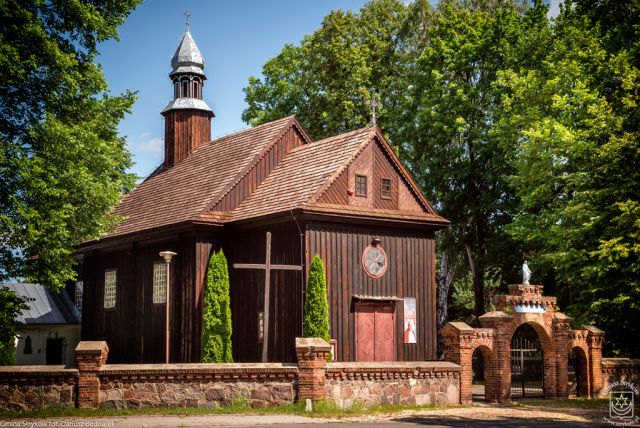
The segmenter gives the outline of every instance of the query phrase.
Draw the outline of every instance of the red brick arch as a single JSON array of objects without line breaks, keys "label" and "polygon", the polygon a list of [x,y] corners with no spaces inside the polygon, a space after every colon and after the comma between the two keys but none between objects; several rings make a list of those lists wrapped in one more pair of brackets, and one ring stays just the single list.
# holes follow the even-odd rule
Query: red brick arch
[{"label": "red brick arch", "polygon": [[514,334],[521,325],[528,324],[532,326],[538,335],[543,352],[544,366],[544,390],[545,398],[568,398],[568,368],[571,349],[578,348],[584,357],[587,383],[586,396],[596,396],[602,387],[602,372],[601,368],[602,354],[603,331],[591,326],[583,326],[575,331],[570,329],[571,318],[555,310],[556,298],[542,295],[542,285],[509,285],[509,295],[497,297],[496,303],[497,311],[487,313],[478,318],[483,328],[473,328],[462,322],[447,323],[442,332],[445,340],[445,359],[460,365],[462,369],[460,379],[461,403],[470,403],[472,399],[472,354],[477,349],[481,349],[485,363],[488,358],[491,373],[486,376],[490,381],[485,380],[485,394],[488,400],[502,402],[510,401],[511,385],[511,341]]}]

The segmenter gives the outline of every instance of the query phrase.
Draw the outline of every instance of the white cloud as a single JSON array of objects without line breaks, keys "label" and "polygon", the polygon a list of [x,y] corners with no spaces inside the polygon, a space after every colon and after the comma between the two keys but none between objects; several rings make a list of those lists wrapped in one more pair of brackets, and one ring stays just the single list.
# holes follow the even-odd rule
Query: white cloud
[{"label": "white cloud", "polygon": [[548,13],[549,17],[554,18],[558,16],[560,12],[560,3],[564,2],[562,1],[564,0],[549,0],[549,9]]},{"label": "white cloud", "polygon": [[151,138],[149,133],[142,134],[147,138],[140,138],[141,141],[137,142],[137,147],[142,151],[148,152],[157,155],[162,155],[164,148],[164,141],[160,138],[157,137]]}]

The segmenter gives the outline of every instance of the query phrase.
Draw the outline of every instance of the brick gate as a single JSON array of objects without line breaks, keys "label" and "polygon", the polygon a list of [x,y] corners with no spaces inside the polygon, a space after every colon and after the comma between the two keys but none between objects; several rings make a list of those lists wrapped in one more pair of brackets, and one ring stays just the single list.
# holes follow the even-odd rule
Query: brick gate
[{"label": "brick gate", "polygon": [[542,295],[543,285],[510,284],[509,294],[496,297],[496,311],[484,314],[479,319],[482,328],[473,328],[462,322],[450,322],[443,329],[445,344],[445,360],[458,364],[462,367],[460,382],[461,403],[472,403],[472,358],[474,351],[479,350],[482,356],[484,364],[485,398],[493,402],[506,402],[511,400],[511,342],[515,332],[523,324],[529,324],[536,332],[543,352],[544,382],[544,397],[552,399],[568,398],[569,355],[579,355],[581,385],[577,386],[585,398],[596,397],[602,388],[602,350],[604,331],[592,326],[582,326],[578,329],[570,329],[571,318],[564,314],[555,310],[556,298]]}]

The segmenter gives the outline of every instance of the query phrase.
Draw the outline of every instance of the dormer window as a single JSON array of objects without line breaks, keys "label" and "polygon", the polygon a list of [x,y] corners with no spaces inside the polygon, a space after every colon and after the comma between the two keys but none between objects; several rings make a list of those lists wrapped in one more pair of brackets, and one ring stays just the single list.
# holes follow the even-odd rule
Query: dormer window
[{"label": "dormer window", "polygon": [[355,178],[355,195],[361,197],[366,197],[367,195],[367,176],[361,175],[356,175]]}]

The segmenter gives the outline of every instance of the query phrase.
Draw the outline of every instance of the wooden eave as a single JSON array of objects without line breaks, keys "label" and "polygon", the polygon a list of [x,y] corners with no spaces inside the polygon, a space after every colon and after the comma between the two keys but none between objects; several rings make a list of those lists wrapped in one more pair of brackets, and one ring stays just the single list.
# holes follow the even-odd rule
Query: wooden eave
[{"label": "wooden eave", "polygon": [[129,248],[135,243],[144,244],[165,241],[173,237],[177,238],[179,234],[200,233],[204,231],[213,232],[218,232],[223,228],[223,223],[203,220],[189,220],[183,222],[165,225],[120,235],[112,235],[90,241],[85,242],[76,247],[75,254],[82,254],[107,248],[114,250]]}]

